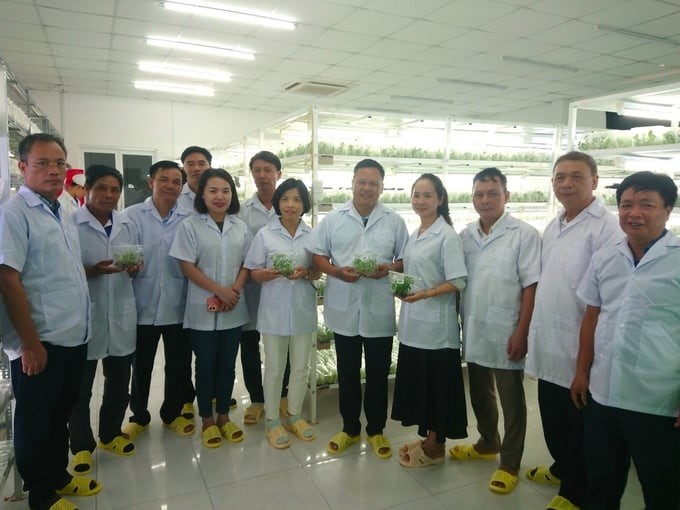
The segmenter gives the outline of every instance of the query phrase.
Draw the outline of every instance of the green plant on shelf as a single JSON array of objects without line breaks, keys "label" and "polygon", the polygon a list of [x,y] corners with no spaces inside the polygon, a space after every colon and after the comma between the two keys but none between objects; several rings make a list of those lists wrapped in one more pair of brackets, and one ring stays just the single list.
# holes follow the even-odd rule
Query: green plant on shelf
[{"label": "green plant on shelf", "polygon": [[[318,153],[324,155],[336,155],[391,158],[431,159],[440,160],[444,158],[444,150],[429,150],[417,147],[373,147],[341,143],[336,144],[329,142],[320,141],[318,145]],[[535,162],[551,162],[551,154],[547,153],[523,152],[504,153],[470,152],[462,152],[452,151],[448,160],[500,161]],[[311,144],[307,143],[280,151],[279,156],[283,158],[311,154]]]}]

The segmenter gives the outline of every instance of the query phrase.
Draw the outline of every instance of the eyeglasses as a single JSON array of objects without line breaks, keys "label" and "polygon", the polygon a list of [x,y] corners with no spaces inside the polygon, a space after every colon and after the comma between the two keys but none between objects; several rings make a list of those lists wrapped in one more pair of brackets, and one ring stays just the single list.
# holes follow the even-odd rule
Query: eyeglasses
[{"label": "eyeglasses", "polygon": [[[54,167],[60,170],[65,170],[68,166],[66,161],[62,160],[58,160],[54,161],[45,159],[41,159],[30,163],[34,168],[43,170],[50,167]],[[24,160],[24,162],[28,164],[28,161]]]}]

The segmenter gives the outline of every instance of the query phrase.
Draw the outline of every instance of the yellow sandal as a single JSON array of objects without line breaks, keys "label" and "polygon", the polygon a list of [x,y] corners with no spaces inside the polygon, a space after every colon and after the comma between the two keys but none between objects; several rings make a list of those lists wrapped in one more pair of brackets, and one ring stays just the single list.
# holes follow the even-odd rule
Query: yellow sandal
[{"label": "yellow sandal", "polygon": [[378,457],[382,459],[389,459],[392,455],[391,445],[386,437],[382,434],[376,434],[372,436],[367,436],[367,440],[374,454]]},{"label": "yellow sandal", "polygon": [[305,441],[311,441],[315,439],[316,435],[314,430],[308,422],[302,418],[298,418],[292,425],[287,419],[284,423],[284,427],[291,432],[298,438]]},{"label": "yellow sandal", "polygon": [[91,478],[73,477],[67,485],[60,489],[55,491],[58,495],[79,496],[90,496],[98,493],[102,488],[102,484],[96,480]]},{"label": "yellow sandal", "polygon": [[248,425],[257,424],[260,420],[263,414],[264,410],[264,406],[261,404],[252,404],[244,411],[244,423]]},{"label": "yellow sandal", "polygon": [[355,436],[350,436],[343,431],[336,434],[332,437],[328,444],[327,448],[327,452],[332,455],[340,454],[346,450],[350,446],[360,441],[360,434]]},{"label": "yellow sandal", "polygon": [[76,453],[73,457],[70,463],[73,474],[80,476],[86,475],[90,473],[92,469],[93,463],[93,459],[91,453],[87,450],[83,450]]},{"label": "yellow sandal", "polygon": [[180,415],[171,422],[169,423],[164,423],[164,427],[168,428],[172,430],[178,434],[182,436],[187,436],[191,435],[195,432],[195,428],[194,423],[188,420]]},{"label": "yellow sandal", "polygon": [[218,428],[223,438],[231,442],[238,442],[243,441],[244,437],[243,431],[232,421],[228,421],[223,425]]},{"label": "yellow sandal", "polygon": [[207,448],[217,448],[222,446],[223,440],[219,428],[215,425],[213,425],[208,427],[202,431],[201,436],[202,444]]}]

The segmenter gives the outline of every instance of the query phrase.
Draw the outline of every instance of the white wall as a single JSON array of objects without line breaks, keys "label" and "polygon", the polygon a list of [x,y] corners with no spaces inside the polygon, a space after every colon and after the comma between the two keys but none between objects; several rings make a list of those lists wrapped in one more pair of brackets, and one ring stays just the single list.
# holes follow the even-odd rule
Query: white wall
[{"label": "white wall", "polygon": [[157,159],[177,159],[184,148],[190,145],[200,145],[208,148],[219,147],[238,140],[244,135],[279,118],[281,113],[257,112],[166,101],[158,101],[102,96],[30,91],[38,105],[64,137],[69,155],[69,162],[75,167],[83,167],[82,152],[92,147],[145,150],[156,151]]}]

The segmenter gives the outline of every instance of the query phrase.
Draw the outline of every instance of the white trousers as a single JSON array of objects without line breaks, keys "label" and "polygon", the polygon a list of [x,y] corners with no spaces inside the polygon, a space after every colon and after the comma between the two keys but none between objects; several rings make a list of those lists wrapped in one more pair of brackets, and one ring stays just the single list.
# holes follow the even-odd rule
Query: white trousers
[{"label": "white trousers", "polygon": [[301,413],[303,403],[308,381],[309,371],[309,362],[313,339],[313,333],[296,335],[286,336],[262,334],[265,356],[265,367],[263,384],[265,401],[265,415],[268,420],[278,419],[283,379],[287,355],[290,359],[290,373],[288,389],[288,414],[297,415]]}]

